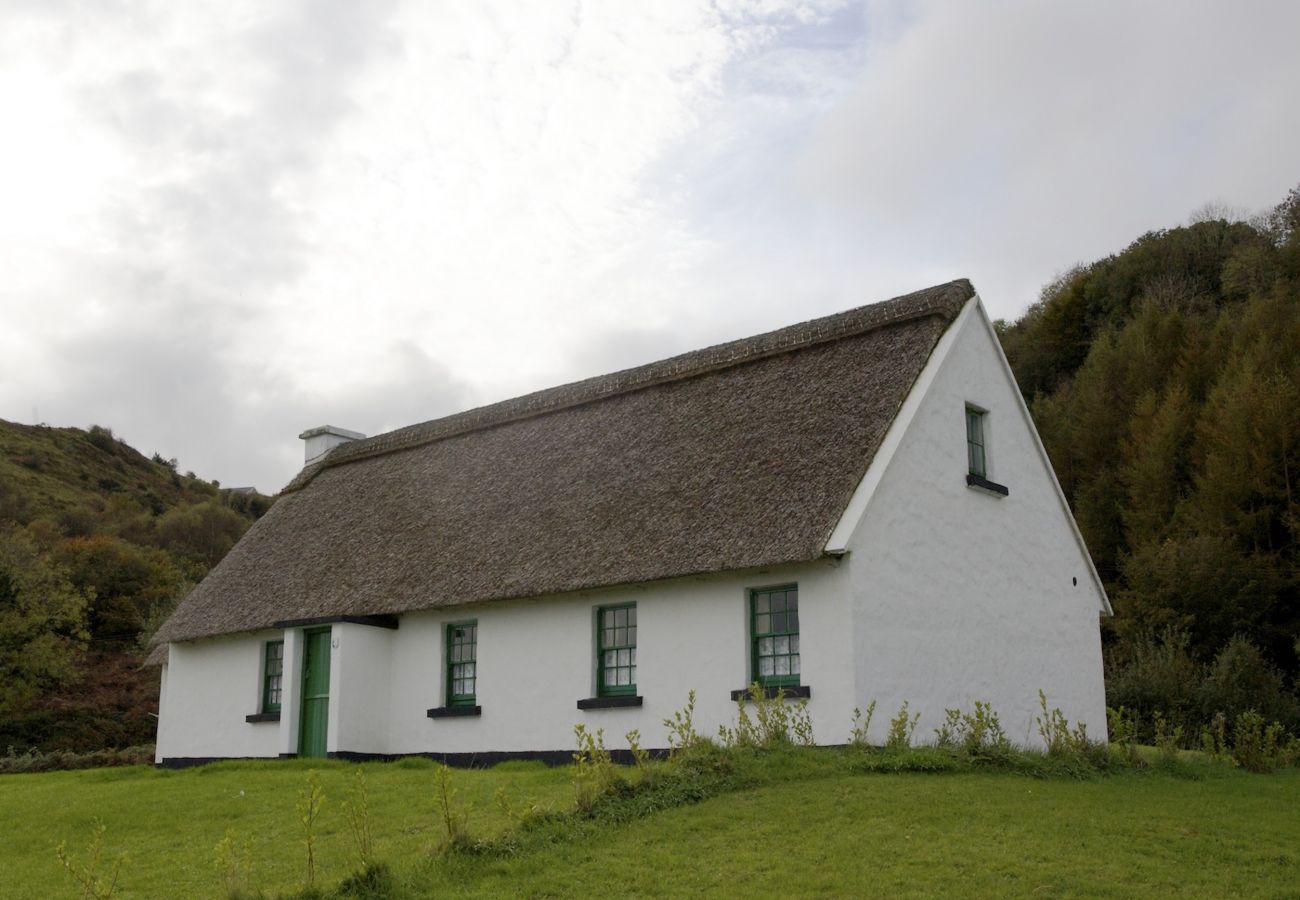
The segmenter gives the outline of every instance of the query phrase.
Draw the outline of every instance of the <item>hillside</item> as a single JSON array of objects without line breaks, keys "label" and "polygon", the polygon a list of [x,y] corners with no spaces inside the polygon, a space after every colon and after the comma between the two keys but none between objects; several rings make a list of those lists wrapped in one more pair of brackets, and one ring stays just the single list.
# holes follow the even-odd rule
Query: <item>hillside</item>
[{"label": "hillside", "polygon": [[0,746],[82,749],[151,742],[157,695],[157,671],[140,669],[142,643],[188,588],[202,578],[272,501],[255,493],[234,493],[178,470],[174,460],[145,456],[98,425],[87,430],[23,425],[0,420],[0,675]]},{"label": "hillside", "polygon": [[[1300,667],[1300,187],[1272,211],[1249,222],[1208,219],[1142,236],[1122,252],[1071,271],[1046,288],[1039,302],[1014,324],[998,323],[1005,350],[1117,611],[1110,625],[1108,686],[1112,701],[1162,708],[1184,718],[1195,718],[1197,679],[1233,683],[1240,704],[1254,705],[1295,726],[1300,718],[1277,669],[1293,680]],[[1130,675],[1145,682],[1135,694],[1125,686]]]}]

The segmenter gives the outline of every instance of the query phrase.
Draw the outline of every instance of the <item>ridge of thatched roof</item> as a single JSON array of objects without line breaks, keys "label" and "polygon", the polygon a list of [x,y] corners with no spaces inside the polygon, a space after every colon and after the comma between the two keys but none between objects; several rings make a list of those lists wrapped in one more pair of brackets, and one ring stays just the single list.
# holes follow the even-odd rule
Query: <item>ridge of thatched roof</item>
[{"label": "ridge of thatched roof", "polygon": [[481,601],[544,595],[816,559],[942,332],[974,293],[969,281],[959,280],[879,303],[630,369],[538,392],[336,447],[293,479],[279,500],[188,596],[158,632],[157,643],[269,628],[282,621],[327,616],[393,614]]}]

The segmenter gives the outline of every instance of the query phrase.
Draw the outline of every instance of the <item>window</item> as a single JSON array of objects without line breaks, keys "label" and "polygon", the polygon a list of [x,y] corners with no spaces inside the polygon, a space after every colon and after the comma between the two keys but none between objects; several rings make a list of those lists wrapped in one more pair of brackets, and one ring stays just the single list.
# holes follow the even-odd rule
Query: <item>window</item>
[{"label": "window", "polygon": [[794,585],[775,588],[755,589],[750,592],[753,680],[765,687],[791,686],[800,684],[799,624],[798,615],[798,588]]},{"label": "window", "polygon": [[968,405],[966,409],[966,423],[968,450],[969,473],[980,478],[987,478],[987,466],[985,442],[985,422],[986,412]]},{"label": "window", "polygon": [[597,639],[598,644],[597,663],[598,696],[623,696],[636,694],[636,656],[637,632],[635,604],[598,608]]},{"label": "window", "polygon": [[284,646],[284,641],[270,641],[265,644],[264,651],[264,679],[261,712],[266,713],[279,712],[281,707]]},{"label": "window", "polygon": [[453,623],[447,626],[447,645],[446,649],[447,671],[447,706],[473,706],[476,702],[476,622]]}]

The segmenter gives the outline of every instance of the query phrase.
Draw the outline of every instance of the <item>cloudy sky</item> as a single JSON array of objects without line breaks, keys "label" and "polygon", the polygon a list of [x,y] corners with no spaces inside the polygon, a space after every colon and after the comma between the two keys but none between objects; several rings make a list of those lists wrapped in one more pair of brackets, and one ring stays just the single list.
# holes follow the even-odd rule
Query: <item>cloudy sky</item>
[{"label": "cloudy sky", "polygon": [[275,492],[301,467],[300,430],[326,422],[372,433],[836,311],[963,275],[972,279],[995,316],[1016,317],[1060,270],[1120,249],[1143,231],[1179,223],[1208,201],[1253,213],[1280,201],[1300,180],[1300,4],[1293,2],[1146,2],[717,0],[706,2],[324,2],[0,0],[0,419],[110,428],[145,453],[157,451],[205,477]]}]

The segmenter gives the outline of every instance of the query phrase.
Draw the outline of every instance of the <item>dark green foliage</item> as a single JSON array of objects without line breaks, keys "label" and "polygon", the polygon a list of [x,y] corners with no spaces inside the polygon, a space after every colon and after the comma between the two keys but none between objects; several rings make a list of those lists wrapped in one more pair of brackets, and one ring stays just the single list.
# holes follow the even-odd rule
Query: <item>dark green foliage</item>
[{"label": "dark green foliage", "polygon": [[[1173,688],[1175,660],[1162,658],[1149,636],[1170,627],[1185,635],[1184,665],[1205,666],[1236,636],[1244,638],[1285,675],[1284,695],[1300,667],[1300,368],[1300,199],[1299,188],[1269,214],[1251,223],[1213,220],[1145,235],[1121,253],[1060,277],[1019,321],[999,328],[1004,347],[1117,612],[1107,634],[1112,677],[1121,677],[1124,701],[1150,713],[1156,695],[1169,720],[1194,725],[1203,701],[1192,697],[1201,682]],[[1146,674],[1161,680],[1144,688],[1133,685]]]},{"label": "dark green foliage", "polygon": [[1147,634],[1128,642],[1123,651],[1108,654],[1106,677],[1108,706],[1127,711],[1137,719],[1137,740],[1156,743],[1155,720],[1158,714],[1165,722],[1167,732],[1182,728],[1181,746],[1200,746],[1202,730],[1213,727],[1216,719],[1233,722],[1246,711],[1261,714],[1269,723],[1276,722],[1293,734],[1300,734],[1300,699],[1288,689],[1283,673],[1266,659],[1259,649],[1242,635],[1231,638],[1209,664],[1196,660],[1186,631],[1168,628],[1158,636]]},{"label": "dark green foliage", "polygon": [[[76,625],[89,631],[88,655],[59,656],[72,662],[42,676],[36,689],[0,689],[10,697],[8,715],[0,719],[0,745],[82,751],[144,743],[153,739],[157,689],[157,671],[140,669],[140,655],[149,637],[187,589],[203,577],[272,501],[258,494],[219,491],[212,484],[176,475],[176,461],[141,455],[100,425],[87,431],[20,425],[0,420],[0,530],[16,536],[5,549],[29,560],[23,566],[55,570],[82,602]],[[38,648],[68,645],[68,626],[52,626],[48,635],[22,637]],[[24,654],[33,661],[53,659],[43,651]],[[8,642],[18,641],[18,629],[9,629]],[[58,591],[44,591],[52,599],[63,595]]]}]

